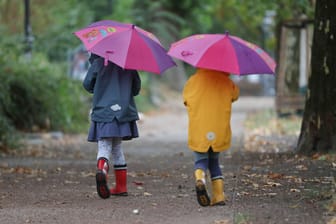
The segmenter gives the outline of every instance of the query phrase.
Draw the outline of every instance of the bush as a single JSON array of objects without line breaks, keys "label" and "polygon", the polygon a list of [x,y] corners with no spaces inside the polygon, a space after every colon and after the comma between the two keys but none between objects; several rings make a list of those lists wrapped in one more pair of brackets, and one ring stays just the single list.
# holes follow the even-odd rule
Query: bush
[{"label": "bush", "polygon": [[0,68],[0,86],[1,90],[0,95],[0,147],[4,148],[13,145],[12,136],[18,131],[29,131],[27,132],[58,130],[68,132],[76,132],[87,131],[87,117],[89,109],[89,104],[83,90],[80,82],[70,79],[66,73],[66,66],[59,64],[52,64],[47,61],[45,55],[34,54],[33,58],[29,60],[23,56],[18,56],[14,53],[9,53],[5,51],[0,51],[0,62],[2,65]]},{"label": "bush", "polygon": [[[89,124],[88,118],[88,114],[91,104],[91,94],[89,94],[83,89],[81,81],[71,79],[67,74],[67,67],[66,62],[60,63],[50,63],[45,54],[38,53],[34,52],[30,60],[20,52],[23,52],[22,45],[16,43],[20,40],[13,38],[13,40],[6,38],[0,41],[0,81],[0,148],[16,148],[17,137],[20,132],[36,132],[51,131],[55,130],[70,133],[87,132]],[[142,90],[140,96],[136,97],[138,109],[143,112],[153,107],[150,101],[150,95],[149,86],[150,74],[142,75]]]}]

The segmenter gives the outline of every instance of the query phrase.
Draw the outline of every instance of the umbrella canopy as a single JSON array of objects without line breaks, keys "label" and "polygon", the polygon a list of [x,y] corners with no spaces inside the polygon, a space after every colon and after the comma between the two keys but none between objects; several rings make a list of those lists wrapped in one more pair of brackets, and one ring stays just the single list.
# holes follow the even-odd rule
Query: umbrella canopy
[{"label": "umbrella canopy", "polygon": [[74,33],[82,42],[88,51],[105,58],[105,65],[108,59],[123,68],[129,69],[140,70],[161,74],[168,68],[175,66],[174,62],[159,41],[153,34],[142,29],[132,24],[127,24],[109,20],[105,20],[96,22],[82,29],[75,32]]},{"label": "umbrella canopy", "polygon": [[226,33],[224,34],[199,34],[190,36],[172,44],[168,52],[169,55],[188,63],[196,67],[222,71],[239,75],[256,74],[274,74],[276,65],[273,59],[263,50],[259,47],[251,43]]}]

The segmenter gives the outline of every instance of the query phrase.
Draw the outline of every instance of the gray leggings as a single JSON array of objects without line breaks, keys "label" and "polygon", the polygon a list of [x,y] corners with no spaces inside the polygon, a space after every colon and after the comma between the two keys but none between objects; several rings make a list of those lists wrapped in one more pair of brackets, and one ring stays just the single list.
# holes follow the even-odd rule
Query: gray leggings
[{"label": "gray leggings", "polygon": [[123,151],[121,146],[122,140],[122,138],[120,137],[114,137],[110,138],[105,138],[98,141],[98,148],[97,159],[103,157],[109,160],[112,154],[113,165],[116,166],[121,165],[125,165],[126,163]]}]

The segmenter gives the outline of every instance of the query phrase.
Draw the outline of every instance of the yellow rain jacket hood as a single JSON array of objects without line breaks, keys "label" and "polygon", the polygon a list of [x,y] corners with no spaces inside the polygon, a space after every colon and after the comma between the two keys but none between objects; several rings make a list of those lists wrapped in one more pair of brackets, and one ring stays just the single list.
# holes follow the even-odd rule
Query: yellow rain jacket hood
[{"label": "yellow rain jacket hood", "polygon": [[239,89],[229,77],[229,74],[223,72],[203,69],[198,69],[196,73],[192,76],[189,79],[185,85],[183,92],[184,103],[187,108],[189,118],[188,139],[188,144],[190,149],[197,152],[207,152],[211,146],[214,152],[220,152],[228,149],[231,144],[231,129],[230,125],[231,113],[231,106],[234,101],[238,99],[239,95]]}]

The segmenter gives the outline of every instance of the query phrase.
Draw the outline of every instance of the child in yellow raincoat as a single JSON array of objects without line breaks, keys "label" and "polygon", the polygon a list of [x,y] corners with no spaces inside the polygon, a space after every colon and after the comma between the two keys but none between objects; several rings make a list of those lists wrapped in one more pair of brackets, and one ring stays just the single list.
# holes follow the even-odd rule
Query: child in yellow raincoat
[{"label": "child in yellow raincoat", "polygon": [[[185,86],[183,92],[183,100],[188,112],[189,121],[188,136],[188,142],[189,148],[195,153],[195,168],[196,190],[198,203],[202,206],[215,205],[224,205],[225,201],[223,176],[219,164],[219,153],[230,148],[231,140],[231,129],[230,125],[231,113],[231,104],[239,98],[239,89],[229,77],[228,73],[218,71],[203,69],[197,69],[196,73],[190,77]],[[205,174],[209,168],[211,178],[212,194],[211,201],[208,195],[206,188]]]}]

